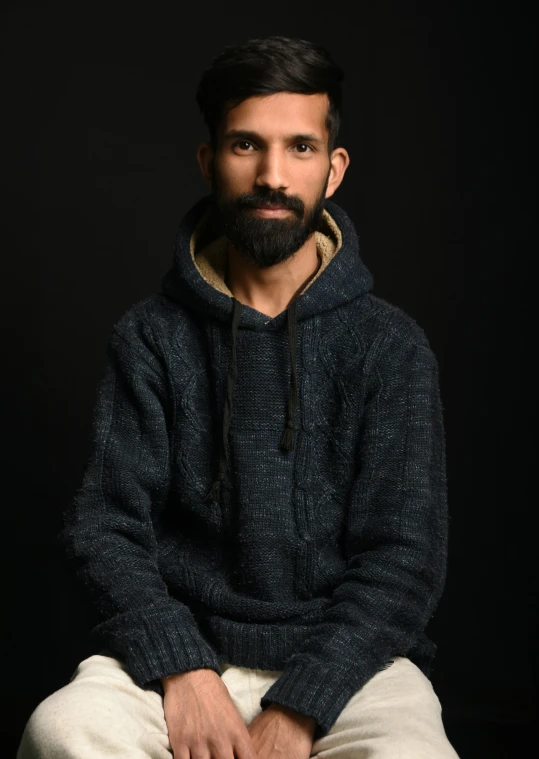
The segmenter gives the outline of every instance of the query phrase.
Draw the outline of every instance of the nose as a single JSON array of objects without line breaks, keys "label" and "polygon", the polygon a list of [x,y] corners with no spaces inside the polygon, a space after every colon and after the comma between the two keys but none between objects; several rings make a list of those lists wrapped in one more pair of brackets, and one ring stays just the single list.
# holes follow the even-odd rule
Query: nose
[{"label": "nose", "polygon": [[275,147],[260,151],[260,157],[257,168],[257,173],[255,185],[259,187],[264,186],[273,190],[283,190],[288,188],[288,181],[286,177],[286,171],[285,158],[279,148]]}]

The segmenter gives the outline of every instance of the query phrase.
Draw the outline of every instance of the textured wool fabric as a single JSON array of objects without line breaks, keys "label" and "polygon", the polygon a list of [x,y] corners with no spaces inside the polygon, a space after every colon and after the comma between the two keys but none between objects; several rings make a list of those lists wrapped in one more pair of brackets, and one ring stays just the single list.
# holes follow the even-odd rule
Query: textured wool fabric
[{"label": "textured wool fabric", "polygon": [[[275,701],[317,720],[315,739],[326,735],[351,697],[396,656],[406,656],[429,677],[437,647],[424,632],[443,592],[446,575],[448,524],[444,428],[437,362],[423,329],[403,310],[372,294],[373,278],[361,259],[355,227],[341,207],[327,199],[317,247],[323,265],[289,308],[272,318],[244,304],[242,309],[226,291],[218,255],[208,255],[216,241],[212,196],[205,196],[185,215],[178,229],[171,268],[163,278],[162,291],[132,305],[112,328],[95,406],[91,450],[81,486],[66,512],[59,537],[102,618],[92,632],[98,647],[104,645],[125,662],[137,686],[163,694],[160,677],[204,666],[221,674],[219,660],[243,667],[283,671],[260,700],[262,708]],[[288,410],[292,409],[292,451],[281,448]],[[292,362],[297,373],[297,405],[289,405]],[[221,489],[213,499],[207,497],[223,460]]]}]

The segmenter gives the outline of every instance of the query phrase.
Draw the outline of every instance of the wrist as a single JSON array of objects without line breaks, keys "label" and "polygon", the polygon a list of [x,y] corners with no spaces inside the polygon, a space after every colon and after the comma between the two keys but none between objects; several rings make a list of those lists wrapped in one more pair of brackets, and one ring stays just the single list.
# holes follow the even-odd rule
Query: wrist
[{"label": "wrist", "polygon": [[266,709],[278,712],[292,720],[293,722],[302,727],[312,736],[316,730],[317,724],[315,719],[299,712],[290,707],[275,703],[271,703]]},{"label": "wrist", "polygon": [[183,672],[175,673],[168,676],[159,678],[165,692],[168,689],[173,688],[183,680],[186,678],[201,679],[207,678],[210,672],[218,676],[214,670],[207,668],[198,668],[191,670],[187,670]]},{"label": "wrist", "polygon": [[181,673],[176,673],[169,676],[159,678],[165,692],[176,683]]}]

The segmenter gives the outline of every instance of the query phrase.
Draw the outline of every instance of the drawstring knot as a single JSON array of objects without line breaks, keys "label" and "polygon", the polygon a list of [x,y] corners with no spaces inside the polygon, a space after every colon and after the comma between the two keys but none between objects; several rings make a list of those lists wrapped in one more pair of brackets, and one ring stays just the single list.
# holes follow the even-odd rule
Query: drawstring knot
[{"label": "drawstring knot", "polygon": [[285,450],[288,451],[293,450],[293,434],[294,428],[292,418],[288,418],[286,423],[286,427],[284,431],[283,435],[281,439],[280,446],[281,450]]},{"label": "drawstring knot", "polygon": [[224,460],[221,456],[219,464],[219,470],[218,475],[205,499],[206,502],[209,501],[219,500],[221,495],[221,483],[224,481],[226,473],[225,467],[223,466]]}]

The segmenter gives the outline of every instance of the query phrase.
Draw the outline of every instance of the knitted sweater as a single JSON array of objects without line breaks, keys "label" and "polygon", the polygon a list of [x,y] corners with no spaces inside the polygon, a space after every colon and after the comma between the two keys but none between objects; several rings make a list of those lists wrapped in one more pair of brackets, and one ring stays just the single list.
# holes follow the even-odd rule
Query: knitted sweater
[{"label": "knitted sweater", "polygon": [[326,199],[322,228],[315,234],[321,268],[283,312],[272,318],[234,299],[224,280],[226,248],[214,221],[212,196],[205,196],[184,217],[177,232],[171,269],[163,277],[161,291],[132,305],[111,329],[94,412],[91,451],[80,488],[65,513],[59,538],[99,611],[99,623],[91,632],[98,644],[124,660],[136,684],[163,694],[160,678],[196,668],[209,668],[222,675],[220,662],[253,668],[283,671],[259,704],[280,703],[316,720],[315,740],[328,732],[351,696],[398,655],[406,656],[430,677],[436,646],[424,632],[441,596],[446,576],[448,526],[444,431],[437,362],[423,329],[405,311],[372,294],[373,278],[360,257],[354,224],[336,203]]}]

